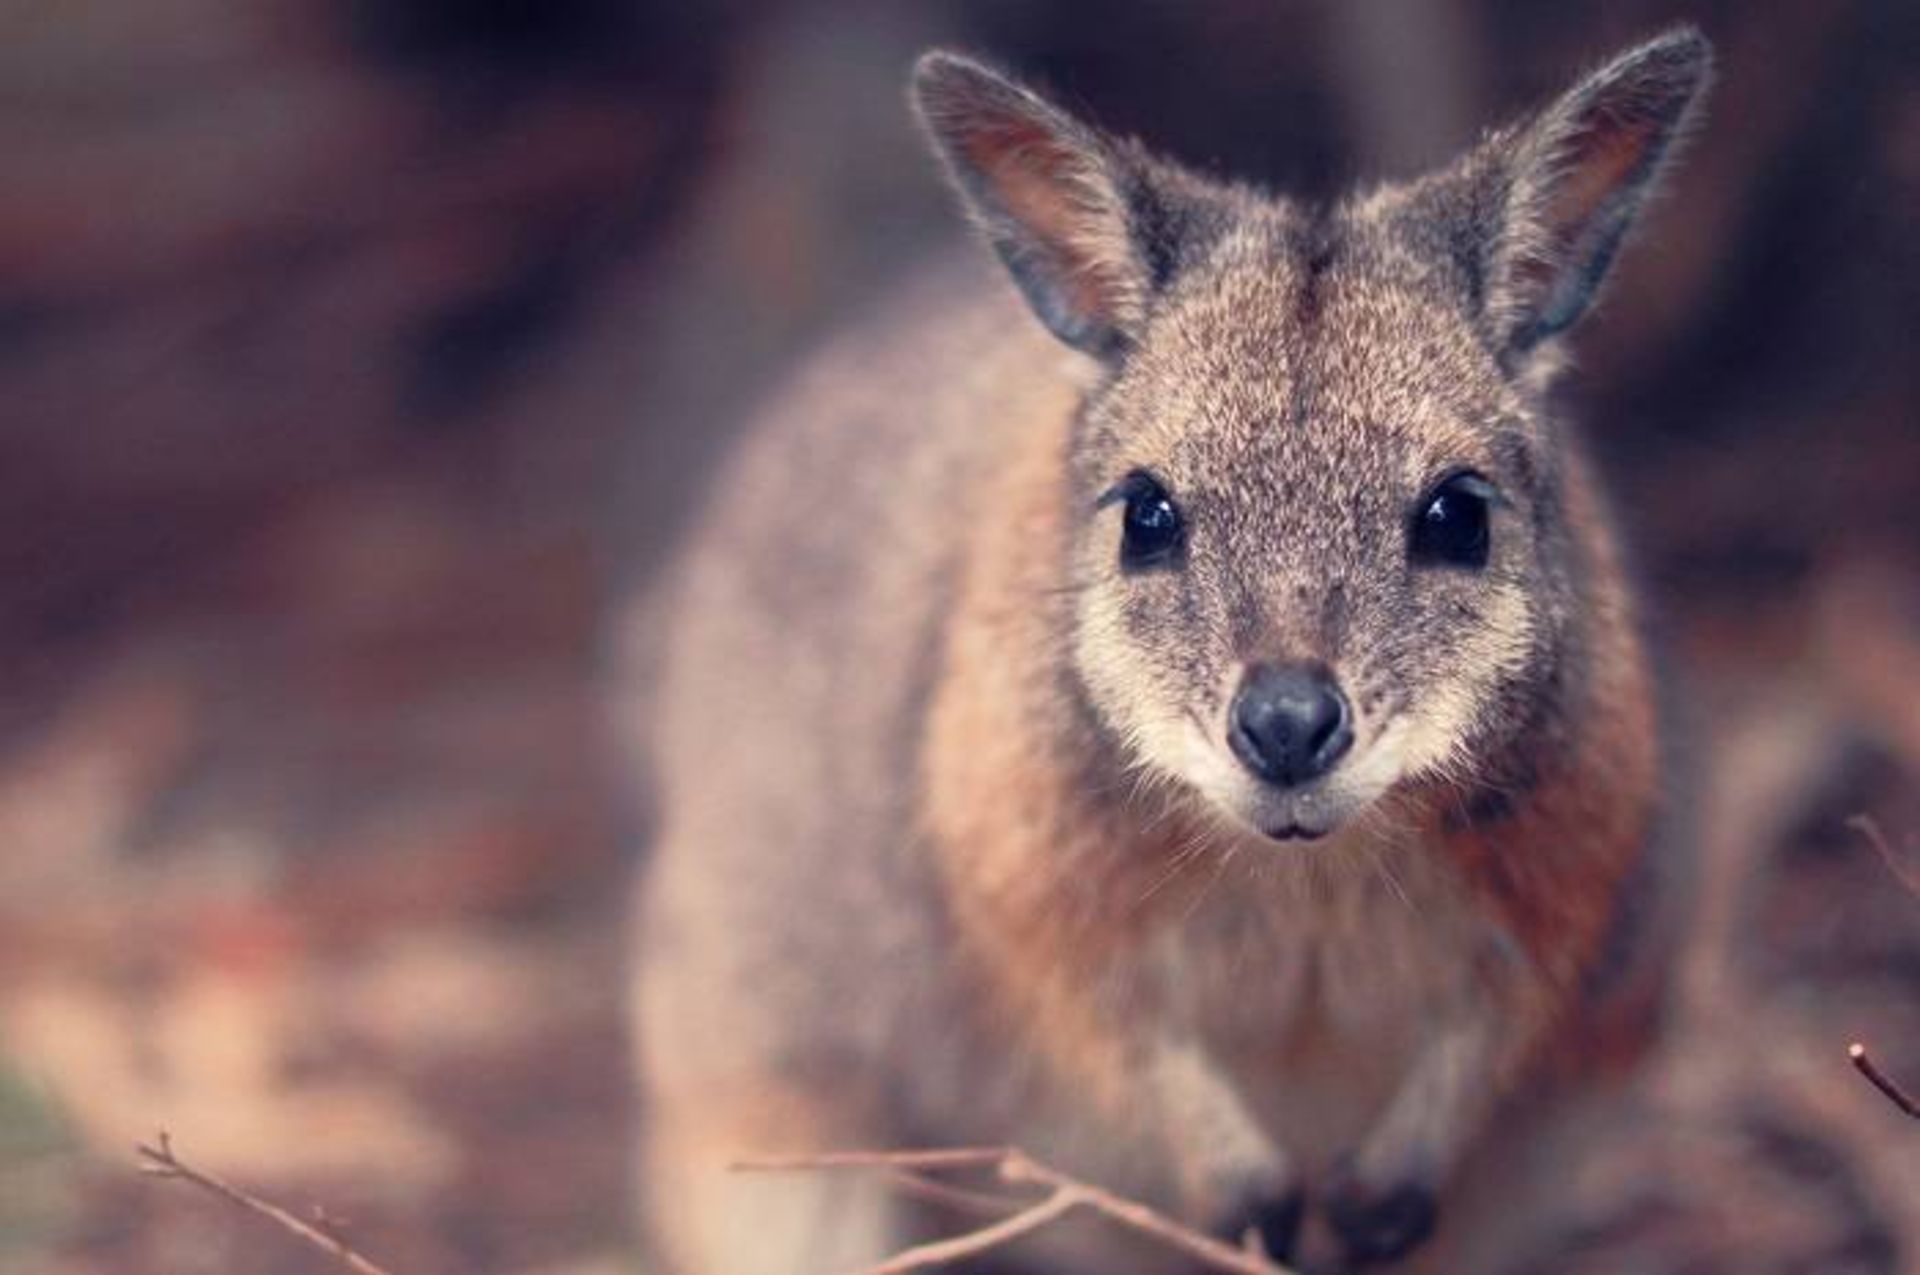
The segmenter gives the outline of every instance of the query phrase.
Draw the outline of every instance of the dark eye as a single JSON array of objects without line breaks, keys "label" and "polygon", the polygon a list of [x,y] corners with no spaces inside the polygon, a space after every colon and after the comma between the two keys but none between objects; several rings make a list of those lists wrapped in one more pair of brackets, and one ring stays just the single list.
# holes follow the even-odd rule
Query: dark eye
[{"label": "dark eye", "polygon": [[1495,493],[1492,484],[1476,473],[1464,472],[1447,477],[1424,498],[1413,517],[1409,535],[1409,556],[1413,563],[1477,569],[1485,566],[1490,552],[1489,504]]},{"label": "dark eye", "polygon": [[1183,539],[1183,519],[1163,485],[1149,475],[1135,471],[1111,491],[1103,502],[1124,501],[1121,563],[1128,567],[1146,567],[1166,561],[1178,551]]}]

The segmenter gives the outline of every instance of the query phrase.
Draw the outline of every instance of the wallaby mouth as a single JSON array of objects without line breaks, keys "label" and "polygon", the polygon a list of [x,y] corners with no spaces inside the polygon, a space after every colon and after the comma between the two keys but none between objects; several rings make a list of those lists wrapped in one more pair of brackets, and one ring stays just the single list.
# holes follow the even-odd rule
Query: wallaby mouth
[{"label": "wallaby mouth", "polygon": [[1319,784],[1291,792],[1257,780],[1236,785],[1237,790],[1222,794],[1215,799],[1238,824],[1272,843],[1302,844],[1320,841],[1341,829],[1358,810],[1359,804],[1344,800],[1341,794]]}]

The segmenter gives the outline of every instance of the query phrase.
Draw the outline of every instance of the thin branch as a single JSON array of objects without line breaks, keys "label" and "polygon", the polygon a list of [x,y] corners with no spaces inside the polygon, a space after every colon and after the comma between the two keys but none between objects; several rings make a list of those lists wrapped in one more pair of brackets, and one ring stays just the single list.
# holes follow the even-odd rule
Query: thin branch
[{"label": "thin branch", "polygon": [[1139,1202],[1090,1188],[1093,1193],[1087,1205],[1115,1222],[1181,1252],[1208,1266],[1237,1275],[1291,1275],[1291,1270],[1269,1258],[1261,1248],[1235,1247],[1192,1229]]},{"label": "thin branch", "polygon": [[1056,1220],[1085,1200],[1072,1190],[1059,1190],[1008,1218],[980,1229],[947,1239],[914,1246],[864,1270],[856,1275],[899,1275],[923,1268],[942,1265],[981,1253],[1036,1230]]},{"label": "thin branch", "polygon": [[324,1214],[316,1214],[317,1225],[308,1223],[287,1210],[182,1161],[173,1151],[169,1134],[163,1130],[157,1134],[156,1145],[136,1144],[142,1172],[156,1178],[183,1180],[245,1209],[267,1218],[305,1242],[327,1253],[357,1275],[392,1275],[387,1270],[357,1252],[341,1238],[324,1228],[327,1224]]},{"label": "thin branch", "polygon": [[[1920,899],[1920,867],[1910,862],[1907,856],[1897,854],[1875,820],[1866,814],[1857,814],[1847,819],[1847,825],[1862,835],[1875,850],[1891,875],[1910,893]],[[1897,1108],[1911,1118],[1920,1119],[1920,1102],[1878,1067],[1862,1043],[1854,1042],[1848,1046],[1848,1055],[1855,1068]]]},{"label": "thin branch", "polygon": [[804,1171],[871,1170],[889,1174],[959,1169],[991,1169],[1009,1185],[1044,1187],[1048,1192],[1040,1201],[993,1225],[964,1235],[911,1248],[856,1275],[892,1275],[970,1256],[1046,1225],[1077,1206],[1098,1213],[1113,1222],[1230,1275],[1293,1275],[1256,1249],[1237,1248],[1192,1229],[1139,1202],[1116,1195],[1047,1166],[1015,1147],[892,1152],[861,1151],[751,1158],[732,1165],[739,1171]]},{"label": "thin branch", "polygon": [[1920,867],[1909,861],[1907,856],[1896,853],[1876,821],[1870,815],[1858,814],[1846,819],[1847,826],[1860,833],[1873,847],[1890,873],[1912,894],[1920,898]]},{"label": "thin branch", "polygon": [[990,1217],[1001,1217],[1024,1208],[1026,1201],[1007,1196],[958,1187],[912,1171],[901,1169],[882,1170],[889,1182],[903,1193],[961,1212]]},{"label": "thin branch", "polygon": [[1882,1071],[1873,1060],[1862,1043],[1856,1042],[1849,1046],[1848,1055],[1855,1068],[1889,1100],[1910,1118],[1920,1119],[1920,1101],[1909,1094],[1896,1082]]},{"label": "thin branch", "polygon": [[845,1151],[825,1153],[745,1157],[732,1163],[731,1169],[748,1172],[833,1170],[842,1168],[930,1170],[965,1168],[999,1168],[1017,1151],[1011,1147],[973,1147],[902,1151]]}]

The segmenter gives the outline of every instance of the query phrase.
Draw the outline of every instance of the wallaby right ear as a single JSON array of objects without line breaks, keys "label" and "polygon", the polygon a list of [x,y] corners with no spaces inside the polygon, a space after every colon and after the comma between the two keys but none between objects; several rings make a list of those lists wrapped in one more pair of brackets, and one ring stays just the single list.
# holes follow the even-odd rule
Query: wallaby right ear
[{"label": "wallaby right ear", "polygon": [[1102,357],[1127,346],[1144,318],[1152,276],[1133,232],[1136,199],[1145,198],[1146,175],[1140,158],[1029,90],[978,63],[952,53],[937,51],[923,55],[914,68],[911,93],[914,107],[969,210],[1043,323],[1068,345]]},{"label": "wallaby right ear", "polygon": [[1571,326],[1588,308],[1674,144],[1696,112],[1712,74],[1712,49],[1698,29],[1683,26],[1625,52],[1580,82],[1526,126],[1492,143],[1502,196],[1496,232],[1486,238],[1488,304],[1510,347],[1522,354]]}]

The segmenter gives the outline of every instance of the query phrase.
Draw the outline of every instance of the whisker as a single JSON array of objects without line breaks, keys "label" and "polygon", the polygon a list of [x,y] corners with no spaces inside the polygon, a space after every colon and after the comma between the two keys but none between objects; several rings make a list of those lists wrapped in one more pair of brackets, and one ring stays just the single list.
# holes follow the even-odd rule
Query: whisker
[{"label": "whisker", "polygon": [[1195,832],[1171,858],[1168,865],[1155,881],[1151,883],[1136,902],[1136,906],[1144,905],[1156,894],[1169,884],[1189,866],[1207,853],[1210,847],[1203,832]]},{"label": "whisker", "polygon": [[1215,873],[1189,908],[1183,921],[1189,921],[1201,905],[1215,890],[1238,855],[1243,843],[1235,841],[1220,858]]},{"label": "whisker", "polygon": [[1383,844],[1372,847],[1370,856],[1377,874],[1390,891],[1409,912],[1417,911],[1412,899],[1392,865],[1392,851],[1398,847]]}]

